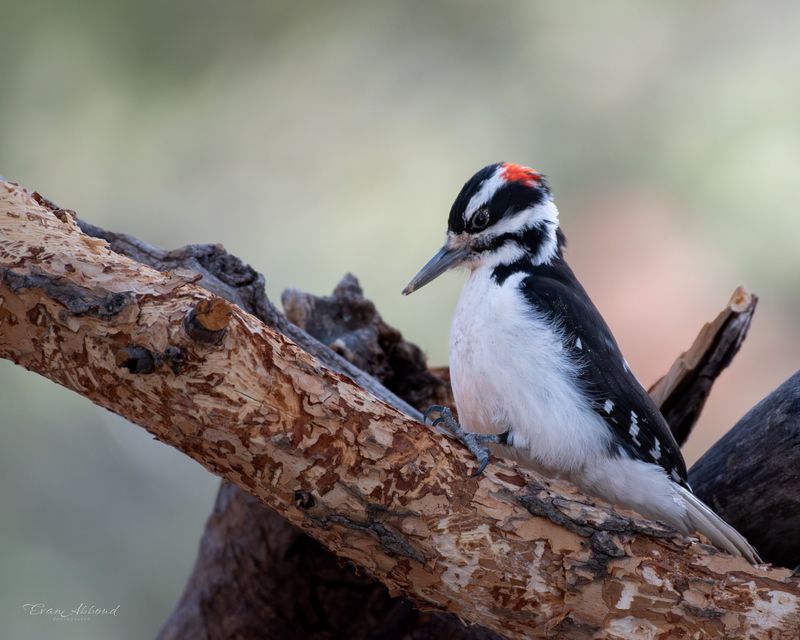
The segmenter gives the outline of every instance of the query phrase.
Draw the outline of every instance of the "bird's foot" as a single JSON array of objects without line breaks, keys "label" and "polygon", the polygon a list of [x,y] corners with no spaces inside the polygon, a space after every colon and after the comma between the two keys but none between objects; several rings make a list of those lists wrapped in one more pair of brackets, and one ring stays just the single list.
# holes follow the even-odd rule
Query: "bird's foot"
[{"label": "bird's foot", "polygon": [[433,420],[432,426],[443,426],[475,456],[479,464],[478,469],[472,473],[473,477],[478,476],[482,473],[488,464],[490,457],[490,452],[486,444],[508,444],[509,431],[499,434],[481,434],[464,431],[460,425],[455,419],[450,409],[439,405],[433,405],[424,412],[424,420],[427,421],[431,414],[438,413],[439,417]]}]

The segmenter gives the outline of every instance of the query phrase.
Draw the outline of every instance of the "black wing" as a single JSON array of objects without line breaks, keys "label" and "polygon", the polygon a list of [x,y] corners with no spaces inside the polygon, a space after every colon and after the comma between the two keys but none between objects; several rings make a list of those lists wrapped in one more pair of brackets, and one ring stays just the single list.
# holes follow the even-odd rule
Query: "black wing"
[{"label": "black wing", "polygon": [[607,423],[616,437],[615,445],[632,457],[662,466],[674,481],[688,487],[686,466],[678,446],[662,414],[628,367],[614,338],[602,317],[566,263],[559,257],[550,265],[537,266],[520,284],[521,291],[528,301],[563,329],[567,348],[581,365],[579,381],[592,400],[594,409]]}]

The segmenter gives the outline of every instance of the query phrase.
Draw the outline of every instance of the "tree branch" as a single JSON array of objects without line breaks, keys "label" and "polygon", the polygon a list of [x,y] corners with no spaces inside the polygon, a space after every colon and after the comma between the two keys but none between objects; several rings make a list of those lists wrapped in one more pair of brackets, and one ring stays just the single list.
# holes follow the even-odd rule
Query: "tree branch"
[{"label": "tree branch", "polygon": [[409,593],[421,604],[447,610],[510,637],[606,633],[628,636],[637,629],[742,636],[768,630],[793,636],[798,632],[799,583],[787,570],[756,568],[652,523],[614,511],[559,484],[498,461],[478,480],[464,477],[474,464],[464,450],[386,404],[238,307],[231,307],[222,338],[216,342],[190,338],[185,328],[186,318],[212,296],[181,273],[165,274],[140,266],[80,232],[69,214],[42,206],[30,194],[12,185],[0,184],[0,354],[77,392],[139,424],[220,475],[242,486],[336,553],[355,562],[397,592]]},{"label": "tree branch", "polygon": [[[338,638],[380,637],[389,640],[414,636],[466,640],[495,640],[500,637],[477,625],[467,626],[451,613],[418,610],[409,599],[391,597],[384,585],[338,560],[336,556],[249,494],[223,480],[201,541],[197,562],[182,595],[160,633],[162,639],[297,637]],[[359,376],[361,385],[392,404],[395,393],[419,409],[435,403],[452,404],[446,369],[444,379],[428,373],[420,349],[400,339],[399,333],[384,323],[371,303],[355,292],[357,282],[345,279],[339,289],[337,303],[319,306],[313,298],[295,292],[298,323],[301,299],[307,320],[313,318],[316,336],[305,335],[279,313],[266,297],[263,276],[218,245],[190,245],[169,252],[122,233],[108,231],[78,219],[78,225],[88,235],[106,240],[114,251],[159,270],[198,273],[203,287],[248,311],[281,333],[289,334],[330,368],[352,374],[353,364],[320,342],[333,333],[349,348],[348,357],[360,353],[359,369],[379,378],[365,384],[363,372]],[[323,309],[339,312],[342,326],[337,327],[319,311]],[[345,325],[355,330],[362,342],[356,345],[353,335],[346,335]]]},{"label": "tree branch", "polygon": [[[436,375],[427,371],[424,359],[418,347],[403,340],[399,332],[385,323],[372,302],[365,298],[354,277],[347,275],[330,296],[320,297],[294,290],[284,291],[283,302],[289,319],[321,341],[336,348],[352,362],[379,379],[401,397],[412,400],[417,408],[438,404],[452,404],[452,398],[444,394],[448,371],[439,368]],[[215,541],[213,547],[203,544],[197,569],[168,626],[180,637],[199,637],[197,610],[203,611],[202,619],[217,622],[226,618],[226,612],[233,611],[238,622],[244,617],[242,603],[258,618],[274,610],[294,612],[294,603],[305,600],[308,584],[324,585],[325,595],[317,598],[321,603],[336,602],[324,611],[363,611],[362,602],[348,606],[348,590],[343,593],[344,599],[335,598],[329,589],[330,581],[314,574],[312,567],[320,561],[316,560],[306,562],[310,545],[304,545],[303,567],[296,567],[297,556],[274,559],[272,564],[280,564],[282,581],[272,589],[264,589],[262,584],[277,572],[273,566],[248,567],[241,569],[222,559],[222,551],[229,547],[237,548],[236,557],[262,556],[263,543],[252,553],[242,552],[242,536],[237,527],[226,527],[223,536],[214,534],[226,520],[225,513],[216,511],[207,534]],[[363,599],[373,605],[378,602],[387,608],[378,612],[373,608],[370,615],[344,616],[344,627],[336,626],[336,615],[327,615],[329,626],[312,633],[324,637],[358,637],[359,630],[369,633],[380,627],[382,638],[406,638],[410,628],[429,637],[453,637],[469,638],[488,631],[462,625],[456,618],[438,619],[436,614],[424,614],[408,607],[407,603],[371,597]],[[676,414],[683,420],[692,402],[704,402],[712,380],[722,369],[707,370],[705,377],[685,375],[681,386],[689,399],[675,403],[684,410]],[[271,636],[310,635],[309,628],[286,630],[294,622],[304,617],[283,615],[279,633],[262,621],[259,637],[269,628]],[[721,340],[700,340],[709,333],[705,327],[692,349],[694,363],[713,361],[713,354],[705,355],[702,350],[714,351]],[[249,527],[258,527],[261,519],[273,527],[271,513],[259,514],[260,503],[251,499],[247,503]],[[350,585],[354,578],[347,567],[338,567],[347,579],[337,581],[338,585]],[[735,503],[738,494],[729,491],[721,499]],[[291,578],[295,569],[302,579],[294,590]],[[220,602],[238,602],[237,608],[220,606]],[[730,322],[712,335],[732,330]],[[403,624],[398,624],[397,609],[403,610]],[[220,560],[216,563],[207,560],[210,553]],[[319,546],[313,552],[328,556]],[[381,619],[392,621],[389,625],[380,626]],[[360,575],[364,590],[369,581]],[[374,582],[369,587],[384,594]],[[703,387],[698,390],[692,385],[695,380]],[[238,504],[243,501],[226,500],[226,504]],[[247,588],[251,583],[259,584],[259,589]],[[234,514],[230,518],[239,522],[240,517]],[[690,413],[699,416],[699,407]],[[676,397],[673,389],[666,396]],[[264,599],[253,599],[256,592]],[[678,361],[685,362],[685,354]]]},{"label": "tree branch", "polygon": [[[700,498],[736,527],[772,562],[788,567],[797,567],[800,563],[800,474],[797,464],[800,451],[800,371],[747,413],[729,432],[691,468],[689,479]],[[767,455],[770,463],[764,462]]]},{"label": "tree branch", "polygon": [[688,438],[704,406],[716,378],[728,366],[739,349],[748,331],[758,300],[756,296],[739,287],[733,293],[727,305],[712,322],[706,323],[689,349],[678,357],[667,374],[657,381],[649,391],[668,423],[679,445],[683,445]]}]

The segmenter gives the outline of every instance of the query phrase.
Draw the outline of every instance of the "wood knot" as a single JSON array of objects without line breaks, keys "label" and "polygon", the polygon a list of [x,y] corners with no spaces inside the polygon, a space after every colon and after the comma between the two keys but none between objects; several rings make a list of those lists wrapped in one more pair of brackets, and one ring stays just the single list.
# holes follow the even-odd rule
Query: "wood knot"
[{"label": "wood knot", "polygon": [[212,298],[199,301],[187,314],[184,322],[184,326],[187,333],[193,340],[209,344],[219,344],[225,335],[232,312],[230,304],[222,298]]},{"label": "wood knot", "polygon": [[179,347],[173,346],[168,346],[164,351],[162,355],[163,360],[169,365],[174,374],[178,374],[182,372],[185,362],[185,358],[183,352]]},{"label": "wood knot", "polygon": [[128,369],[131,374],[149,374],[155,369],[157,357],[148,349],[139,345],[131,345],[118,350],[115,355],[116,362],[118,366]]},{"label": "wood knot", "polygon": [[315,504],[315,498],[310,492],[301,490],[297,490],[294,494],[294,501],[296,507],[302,510],[306,510],[312,508]]},{"label": "wood knot", "polygon": [[149,349],[141,345],[132,344],[119,350],[115,353],[116,365],[127,369],[134,374],[146,374],[151,373],[164,364],[168,365],[174,374],[179,375],[185,366],[185,357],[183,351],[178,347],[170,345],[161,353]]}]

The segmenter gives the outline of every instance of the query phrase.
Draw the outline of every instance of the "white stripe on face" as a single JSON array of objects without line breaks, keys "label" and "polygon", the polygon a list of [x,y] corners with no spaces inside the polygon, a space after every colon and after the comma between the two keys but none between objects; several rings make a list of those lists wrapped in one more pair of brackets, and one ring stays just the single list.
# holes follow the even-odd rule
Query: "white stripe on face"
[{"label": "white stripe on face", "polygon": [[[503,218],[479,234],[477,238],[489,239],[506,234],[515,234],[535,226],[540,226],[544,232],[544,239],[537,253],[533,258],[534,264],[549,263],[556,254],[558,249],[558,244],[556,234],[559,224],[557,207],[549,195],[545,195],[544,199],[537,205],[522,210],[507,218]],[[478,210],[487,205],[499,190],[508,184],[505,175],[505,165],[500,164],[492,175],[483,181],[479,189],[470,199],[464,211],[464,227],[468,228],[471,220]]]},{"label": "white stripe on face", "polygon": [[496,191],[503,187],[507,183],[502,175],[503,166],[501,164],[495,171],[492,176],[484,181],[479,191],[474,194],[470,200],[464,212],[464,219],[465,227],[476,211],[489,202]]},{"label": "white stripe on face", "polygon": [[554,228],[558,226],[558,210],[549,198],[546,197],[541,203],[532,207],[518,211],[513,215],[507,218],[503,218],[486,230],[487,237],[494,237],[509,233],[513,234],[538,224],[552,224]]},{"label": "white stripe on face", "polygon": [[533,259],[534,264],[548,264],[556,254],[558,249],[557,233],[558,225],[558,210],[555,204],[550,198],[546,198],[542,203],[521,211],[506,219],[501,220],[487,229],[481,236],[488,238],[498,237],[505,234],[514,234],[536,226],[540,227],[543,231],[543,239],[540,247]]}]

